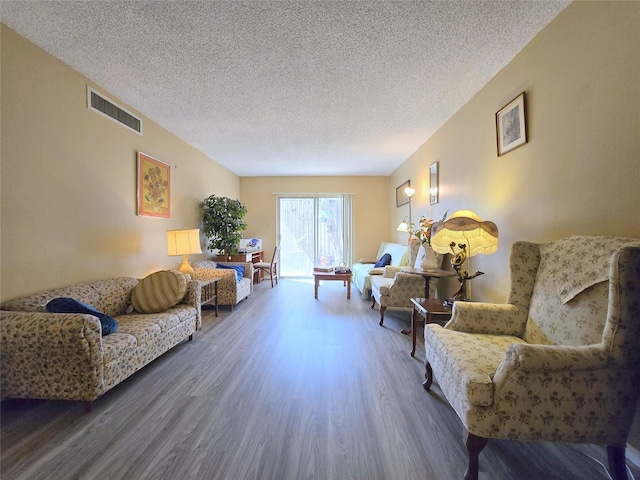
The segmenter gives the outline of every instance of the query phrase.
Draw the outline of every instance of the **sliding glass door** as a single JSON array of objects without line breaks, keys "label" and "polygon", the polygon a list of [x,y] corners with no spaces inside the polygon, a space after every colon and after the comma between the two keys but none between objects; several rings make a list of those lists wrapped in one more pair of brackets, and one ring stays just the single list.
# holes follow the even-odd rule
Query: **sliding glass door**
[{"label": "sliding glass door", "polygon": [[278,197],[278,236],[281,245],[279,272],[282,277],[306,277],[311,276],[314,266],[319,265],[326,266],[351,265],[351,195],[315,196],[282,196]]}]

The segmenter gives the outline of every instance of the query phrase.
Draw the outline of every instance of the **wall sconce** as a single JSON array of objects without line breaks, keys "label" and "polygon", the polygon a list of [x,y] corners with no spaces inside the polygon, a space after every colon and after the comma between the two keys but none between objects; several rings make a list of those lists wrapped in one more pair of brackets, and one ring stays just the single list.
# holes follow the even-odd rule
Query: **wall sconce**
[{"label": "wall sconce", "polygon": [[167,240],[168,246],[167,251],[169,256],[183,256],[183,261],[179,268],[180,272],[190,275],[192,279],[194,275],[194,271],[188,261],[188,255],[201,253],[199,229],[190,229],[186,230],[167,230]]}]

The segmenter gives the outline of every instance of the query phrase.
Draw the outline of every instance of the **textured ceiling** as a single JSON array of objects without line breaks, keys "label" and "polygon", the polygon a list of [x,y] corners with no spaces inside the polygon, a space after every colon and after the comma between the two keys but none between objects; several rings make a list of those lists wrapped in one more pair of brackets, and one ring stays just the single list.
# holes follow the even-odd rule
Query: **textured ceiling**
[{"label": "textured ceiling", "polygon": [[495,75],[570,2],[564,1],[407,1],[400,2],[342,1],[32,1],[1,1],[1,21],[96,83],[110,95],[117,97],[240,176],[265,175],[389,175]]}]

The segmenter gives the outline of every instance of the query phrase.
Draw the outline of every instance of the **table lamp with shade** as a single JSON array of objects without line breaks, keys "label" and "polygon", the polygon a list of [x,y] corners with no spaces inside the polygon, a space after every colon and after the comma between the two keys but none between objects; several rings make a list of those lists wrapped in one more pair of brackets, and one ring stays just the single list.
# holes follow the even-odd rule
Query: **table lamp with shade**
[{"label": "table lamp with shade", "polygon": [[199,229],[187,229],[183,230],[168,230],[167,232],[168,256],[183,256],[183,260],[180,266],[179,271],[192,277],[194,276],[194,271],[188,261],[188,255],[193,254],[198,254],[202,253],[200,245],[200,238]]},{"label": "table lamp with shade", "polygon": [[453,257],[451,263],[458,277],[460,288],[457,293],[445,301],[445,305],[451,305],[456,301],[468,301],[465,282],[485,273],[478,271],[471,275],[462,268],[466,258],[481,254],[492,254],[498,249],[498,229],[494,222],[485,221],[471,210],[460,210],[455,212],[447,219],[434,225],[431,238],[431,246],[434,251],[441,254],[452,253]]}]

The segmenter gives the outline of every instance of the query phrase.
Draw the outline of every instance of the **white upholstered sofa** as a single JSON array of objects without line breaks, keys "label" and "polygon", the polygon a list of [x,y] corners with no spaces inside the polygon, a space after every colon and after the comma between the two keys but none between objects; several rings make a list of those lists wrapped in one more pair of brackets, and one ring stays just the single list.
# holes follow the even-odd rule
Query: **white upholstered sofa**
[{"label": "white upholstered sofa", "polygon": [[451,320],[444,328],[437,324],[427,324],[424,331],[426,361],[425,388],[429,389],[434,379],[468,431],[466,442],[469,460],[465,479],[478,479],[478,456],[490,438],[607,444],[610,474],[615,480],[626,479],[625,448],[640,390],[640,239],[608,237],[573,236],[546,244],[516,242],[511,251],[511,287],[506,304],[455,302]]},{"label": "white upholstered sofa", "polygon": [[410,259],[410,251],[407,245],[387,242],[382,242],[376,254],[375,258],[362,258],[352,265],[352,281],[361,293],[362,298],[367,299],[371,298],[371,275],[382,275],[384,272],[384,267],[374,269],[375,264],[383,255],[388,253],[391,257],[391,261],[390,265],[394,267],[405,267],[409,265]]}]

